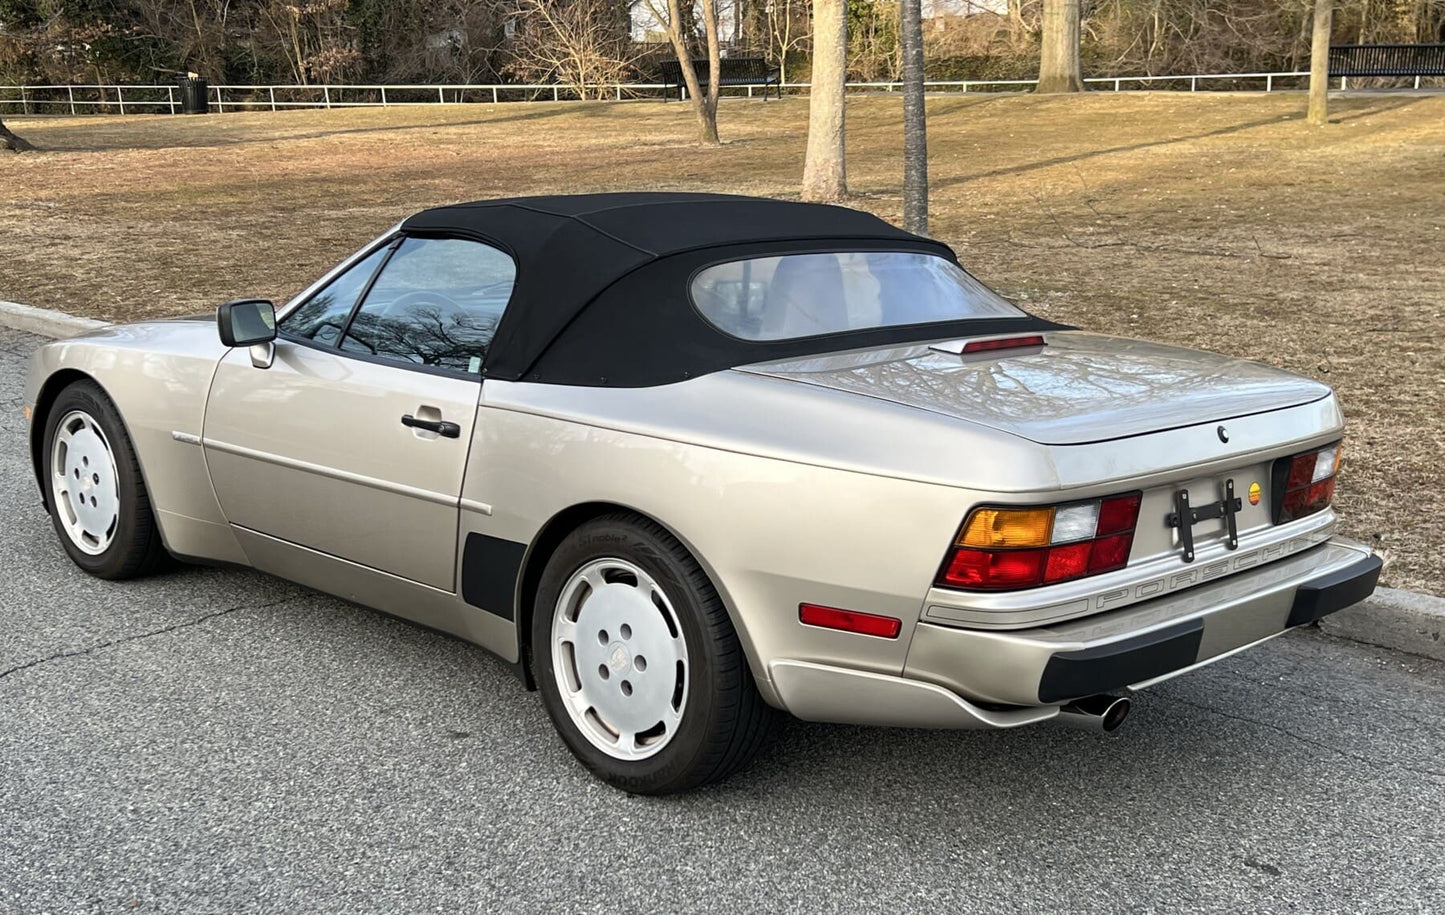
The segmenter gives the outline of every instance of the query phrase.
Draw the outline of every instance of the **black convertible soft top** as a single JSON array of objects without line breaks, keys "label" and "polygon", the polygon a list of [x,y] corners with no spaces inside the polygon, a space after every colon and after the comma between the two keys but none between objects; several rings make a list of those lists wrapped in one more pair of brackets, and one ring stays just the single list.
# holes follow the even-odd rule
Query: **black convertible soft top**
[{"label": "black convertible soft top", "polygon": [[404,221],[401,229],[409,235],[459,235],[476,238],[508,252],[517,264],[515,287],[487,356],[483,375],[490,378],[595,386],[644,386],[668,383],[738,365],[880,345],[964,335],[1050,329],[1060,326],[1034,317],[982,319],[874,329],[783,341],[744,341],[718,331],[693,308],[689,298],[690,278],[700,268],[729,260],[801,252],[884,250],[925,252],[957,261],[946,245],[902,231],[869,214],[842,207],[717,194],[621,193],[501,199],[424,210]]}]

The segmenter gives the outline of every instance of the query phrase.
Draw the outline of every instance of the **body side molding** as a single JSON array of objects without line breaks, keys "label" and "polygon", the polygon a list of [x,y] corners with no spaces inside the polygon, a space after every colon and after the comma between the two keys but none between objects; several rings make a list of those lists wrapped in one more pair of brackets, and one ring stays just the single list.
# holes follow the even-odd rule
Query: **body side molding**
[{"label": "body side molding", "polygon": [[460,500],[455,496],[359,474],[221,441],[207,437],[202,444],[207,448],[271,464],[335,479],[386,492],[398,494],[446,506],[457,506]]}]

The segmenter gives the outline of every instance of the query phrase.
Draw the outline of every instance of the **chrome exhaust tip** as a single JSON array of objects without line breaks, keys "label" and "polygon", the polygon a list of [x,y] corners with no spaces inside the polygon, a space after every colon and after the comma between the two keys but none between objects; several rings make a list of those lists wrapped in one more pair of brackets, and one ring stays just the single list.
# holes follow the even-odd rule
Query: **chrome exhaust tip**
[{"label": "chrome exhaust tip", "polygon": [[1105,733],[1114,731],[1124,722],[1132,706],[1130,698],[1098,695],[1077,700],[1061,708],[1058,720],[1062,723],[1073,727]]}]

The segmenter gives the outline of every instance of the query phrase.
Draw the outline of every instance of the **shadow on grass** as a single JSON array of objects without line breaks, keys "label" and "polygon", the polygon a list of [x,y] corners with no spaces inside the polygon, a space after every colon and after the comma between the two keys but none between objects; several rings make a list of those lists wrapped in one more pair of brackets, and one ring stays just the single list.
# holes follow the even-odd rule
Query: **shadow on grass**
[{"label": "shadow on grass", "polygon": [[[544,120],[565,116],[596,117],[597,107],[575,103],[509,103],[502,103],[532,109],[522,113],[460,121],[394,123],[363,127],[353,127],[297,133],[270,133],[254,136],[231,138],[221,136],[201,137],[194,142],[179,138],[151,143],[122,143],[114,145],[59,145],[47,143],[42,150],[50,152],[111,152],[123,150],[214,149],[321,139],[343,136],[431,129],[453,129]],[[548,104],[545,110],[537,110],[534,105]],[[216,114],[216,118],[231,117],[226,114]]]},{"label": "shadow on grass", "polygon": [[[933,181],[934,189],[954,186],[988,178],[1016,175],[1055,166],[1079,162],[1113,154],[1170,146],[1191,141],[1229,135],[1280,123],[1285,119],[1303,121],[1302,114],[1299,118],[1273,116],[1196,133],[1159,140],[1101,148],[1072,155],[1055,157],[987,171]],[[1338,118],[1332,118],[1330,123],[1341,123],[1359,118],[1400,110],[1418,103],[1421,99],[1408,99],[1398,103],[1374,107]]]}]

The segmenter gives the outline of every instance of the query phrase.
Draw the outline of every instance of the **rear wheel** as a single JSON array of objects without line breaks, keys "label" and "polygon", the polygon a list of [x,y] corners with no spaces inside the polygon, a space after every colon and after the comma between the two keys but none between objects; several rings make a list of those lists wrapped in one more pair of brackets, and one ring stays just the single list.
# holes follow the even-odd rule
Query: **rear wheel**
[{"label": "rear wheel", "polygon": [[611,515],[589,522],[568,536],[549,560],[540,585],[533,615],[533,666],[548,713],[570,751],[597,776],[617,787],[638,794],[664,794],[682,791],[726,777],[749,760],[766,739],[775,713],[760,698],[736,634],[715,589],[687,550],[658,525],[629,515]]},{"label": "rear wheel", "polygon": [[165,554],[133,448],[114,405],[100,387],[91,381],[79,381],[63,389],[50,409],[46,423],[43,452],[46,493],[52,519],[63,548],[80,568],[103,579],[125,579],[155,570]]}]

